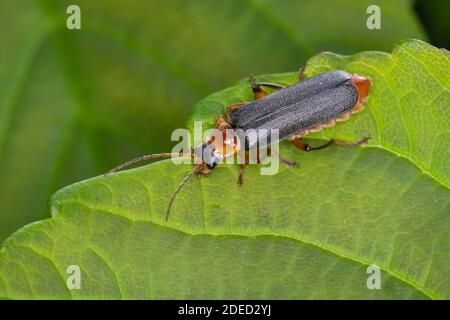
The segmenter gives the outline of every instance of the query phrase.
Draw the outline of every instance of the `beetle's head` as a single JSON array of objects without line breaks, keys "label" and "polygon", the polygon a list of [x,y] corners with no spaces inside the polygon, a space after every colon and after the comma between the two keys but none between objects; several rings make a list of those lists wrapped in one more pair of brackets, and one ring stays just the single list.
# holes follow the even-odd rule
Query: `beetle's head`
[{"label": "beetle's head", "polygon": [[356,88],[357,88],[359,99],[360,102],[365,102],[368,96],[371,85],[371,80],[367,77],[362,76],[355,74],[354,73],[351,77],[351,81]]},{"label": "beetle's head", "polygon": [[219,137],[213,136],[208,137],[205,143],[198,147],[194,148],[194,152],[197,159],[201,159],[198,161],[206,165],[207,168],[211,170],[215,168],[217,164],[227,158],[235,155],[241,148],[241,144],[239,138],[233,134],[228,134],[224,132],[223,135],[221,132]]},{"label": "beetle's head", "polygon": [[230,124],[224,120],[223,116],[219,116],[216,122],[216,129],[213,130],[213,134],[207,137],[205,143],[194,149],[197,159],[201,159],[201,162],[205,164],[209,170],[214,169],[219,162],[229,157],[233,156],[241,149],[241,145],[239,137],[235,133]]}]

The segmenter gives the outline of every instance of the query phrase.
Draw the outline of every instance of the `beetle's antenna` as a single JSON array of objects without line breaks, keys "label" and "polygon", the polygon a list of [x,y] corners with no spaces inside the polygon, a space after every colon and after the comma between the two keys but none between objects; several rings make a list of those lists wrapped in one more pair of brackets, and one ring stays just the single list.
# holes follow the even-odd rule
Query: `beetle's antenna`
[{"label": "beetle's antenna", "polygon": [[177,194],[183,186],[189,179],[192,175],[198,171],[198,166],[196,165],[185,177],[180,183],[174,192],[170,200],[166,213],[165,221],[167,222],[169,218],[171,208]]},{"label": "beetle's antenna", "polygon": [[150,159],[168,157],[181,157],[185,156],[188,157],[192,157],[193,153],[185,153],[179,152],[181,153],[165,153],[151,154],[145,155],[132,159],[121,164],[107,172],[104,176],[107,176],[115,172],[122,170],[122,169],[138,162]]}]

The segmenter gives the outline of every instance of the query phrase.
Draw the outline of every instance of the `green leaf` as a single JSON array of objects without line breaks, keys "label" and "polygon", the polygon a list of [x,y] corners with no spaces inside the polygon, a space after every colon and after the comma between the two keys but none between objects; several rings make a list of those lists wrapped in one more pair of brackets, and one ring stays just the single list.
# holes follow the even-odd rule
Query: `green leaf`
[{"label": "green leaf", "polygon": [[[281,144],[280,151],[285,158],[297,160],[302,165],[295,169],[282,167],[276,176],[260,176],[260,165],[250,165],[245,169],[244,184],[240,189],[236,184],[237,166],[219,165],[209,177],[191,179],[178,196],[169,222],[163,221],[168,200],[178,183],[191,168],[187,165],[175,165],[169,160],[108,176],[90,179],[65,188],[56,193],[51,200],[52,218],[21,229],[6,241],[0,255],[0,297],[13,298],[273,298],[441,299],[450,297],[450,146],[449,53],[416,40],[401,42],[391,53],[366,52],[346,57],[328,53],[313,57],[307,64],[307,77],[334,68],[372,77],[373,86],[366,108],[348,121],[311,136],[310,143],[320,143],[320,139],[335,137],[351,141],[368,133],[374,137],[367,146],[355,149],[335,146],[319,152],[302,153],[287,142]],[[192,119],[204,119],[208,124],[232,102],[251,100],[251,92],[245,79],[232,87],[207,97],[196,106]],[[66,285],[68,265],[78,265],[81,270],[81,290],[68,290]],[[367,267],[374,264],[381,268],[381,289],[367,290]],[[295,82],[296,73],[257,77],[263,80],[285,83]]]},{"label": "green leaf", "polygon": [[250,74],[268,73],[299,69],[310,56],[323,50],[348,53],[371,49],[388,50],[399,39],[409,37],[426,38],[411,8],[411,1],[378,1],[383,13],[381,30],[366,29],[367,7],[374,0],[329,0],[282,2],[274,0],[182,1],[176,0],[128,1],[95,0],[76,1],[81,10],[81,30],[66,30],[66,8],[75,1],[17,0],[0,2],[0,240],[25,224],[48,216],[47,201],[50,194],[63,186],[103,172],[124,159],[148,152],[158,152],[170,149],[169,136],[173,129],[183,126],[190,107],[201,98]]}]

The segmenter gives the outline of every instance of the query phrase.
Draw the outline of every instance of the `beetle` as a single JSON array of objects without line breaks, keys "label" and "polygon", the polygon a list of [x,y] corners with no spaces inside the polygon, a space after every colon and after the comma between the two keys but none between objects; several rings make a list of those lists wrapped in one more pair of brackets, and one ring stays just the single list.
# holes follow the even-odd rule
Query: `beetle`
[{"label": "beetle", "polygon": [[[371,84],[370,78],[338,70],[326,72],[304,80],[304,68],[299,72],[299,81],[287,87],[272,83],[259,82],[251,75],[249,81],[255,100],[251,102],[243,102],[229,106],[226,111],[226,118],[222,115],[217,116],[215,128],[222,134],[223,139],[219,142],[210,137],[200,146],[196,147],[189,153],[162,153],[145,155],[128,161],[110,170],[106,175],[113,173],[139,161],[156,158],[188,156],[197,160],[193,168],[180,183],[171,197],[166,213],[166,221],[168,220],[171,208],[177,194],[183,186],[194,174],[203,175],[208,175],[221,160],[234,155],[243,148],[247,151],[259,146],[258,139],[241,141],[234,136],[231,142],[226,130],[235,129],[247,130],[252,129],[278,130],[278,140],[290,140],[298,148],[307,152],[321,150],[334,144],[349,147],[354,147],[367,143],[370,137],[366,136],[355,142],[349,142],[333,139],[319,146],[311,146],[302,139],[307,135],[335,125],[336,123],[348,120],[352,114],[362,110],[368,97]],[[242,185],[244,164],[240,164],[237,185]],[[296,167],[296,162],[279,157],[280,160],[290,167]],[[269,88],[273,90],[270,94],[263,88]],[[273,143],[278,141],[267,141]]]}]

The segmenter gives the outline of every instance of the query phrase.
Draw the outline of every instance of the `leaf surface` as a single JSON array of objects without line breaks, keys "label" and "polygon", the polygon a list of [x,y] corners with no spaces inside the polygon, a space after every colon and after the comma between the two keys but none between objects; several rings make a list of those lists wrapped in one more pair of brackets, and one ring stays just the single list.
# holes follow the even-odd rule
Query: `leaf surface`
[{"label": "leaf surface", "polygon": [[[306,298],[405,299],[450,298],[450,249],[449,78],[450,64],[448,52],[415,40],[400,43],[391,53],[365,52],[351,56],[343,56],[327,53],[313,57],[307,64],[307,76],[333,69],[340,69],[372,77],[373,86],[366,108],[348,121],[311,136],[308,141],[313,144],[332,137],[351,140],[370,133],[373,137],[368,146],[352,149],[335,146],[319,152],[302,153],[286,142],[279,147],[284,157],[298,161],[302,165],[295,169],[282,167],[276,176],[261,176],[259,164],[246,166],[243,187],[236,186],[237,166],[219,165],[209,177],[191,179],[178,196],[168,223],[163,220],[169,197],[189,169],[188,165],[175,165],[169,160],[108,176],[89,179],[58,191],[51,199],[52,218],[22,228],[6,241],[0,254],[0,297],[15,298],[227,298],[280,299]],[[251,100],[251,92],[245,79],[232,87],[207,97],[196,106],[191,120],[203,119],[207,125],[232,102]],[[72,264],[81,268],[81,290],[67,290],[67,268]],[[368,268],[373,263],[381,268],[381,289],[367,289]],[[296,73],[259,76],[263,80],[286,84],[295,82]]]}]

